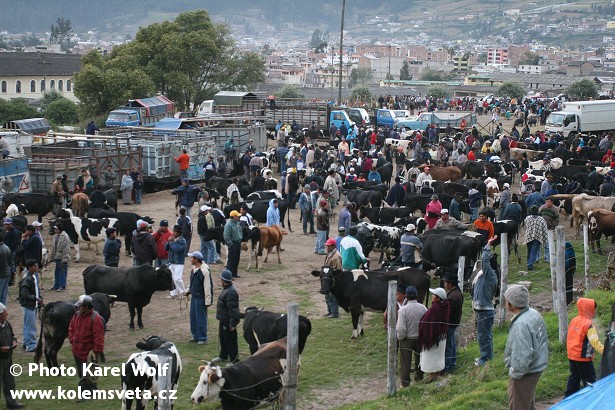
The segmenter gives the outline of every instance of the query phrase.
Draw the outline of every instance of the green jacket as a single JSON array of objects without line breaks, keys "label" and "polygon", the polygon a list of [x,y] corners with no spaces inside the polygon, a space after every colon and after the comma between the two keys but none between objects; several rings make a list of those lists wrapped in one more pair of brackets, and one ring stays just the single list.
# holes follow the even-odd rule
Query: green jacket
[{"label": "green jacket", "polygon": [[504,354],[504,361],[506,366],[509,370],[509,376],[513,379],[519,379],[528,374],[541,372],[547,367],[548,361],[548,340],[545,322],[540,314],[535,310],[531,308],[525,308],[514,317],[511,324]]},{"label": "green jacket", "polygon": [[232,220],[234,219],[229,219],[226,224],[224,228],[224,239],[227,245],[234,243],[241,242],[243,237],[242,229],[238,221]]}]

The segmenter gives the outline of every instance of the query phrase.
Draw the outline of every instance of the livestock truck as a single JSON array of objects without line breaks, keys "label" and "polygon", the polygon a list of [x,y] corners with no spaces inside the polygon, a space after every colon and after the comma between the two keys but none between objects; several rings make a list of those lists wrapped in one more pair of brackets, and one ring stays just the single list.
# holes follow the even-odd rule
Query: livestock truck
[{"label": "livestock truck", "polygon": [[545,129],[550,134],[560,133],[567,139],[572,139],[576,133],[593,133],[605,131],[615,130],[615,100],[598,100],[594,101],[584,101],[564,102],[560,111],[552,112],[547,119]]},{"label": "livestock truck", "polygon": [[476,114],[468,111],[434,111],[420,114],[414,118],[400,120],[397,123],[398,128],[406,128],[412,130],[424,130],[432,124],[436,125],[441,132],[450,125],[454,129],[459,130],[464,127],[469,128],[477,124]]},{"label": "livestock truck", "polygon": [[163,95],[141,99],[129,100],[127,104],[115,110],[111,111],[105,123],[106,127],[135,127],[139,126],[152,127],[163,118],[173,117],[175,109],[174,103]]}]

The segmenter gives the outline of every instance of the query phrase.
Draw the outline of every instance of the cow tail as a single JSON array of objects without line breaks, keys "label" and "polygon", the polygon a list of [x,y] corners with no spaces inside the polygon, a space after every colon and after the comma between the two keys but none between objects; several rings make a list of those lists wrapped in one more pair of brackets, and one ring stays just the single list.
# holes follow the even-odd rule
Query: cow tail
[{"label": "cow tail", "polygon": [[290,218],[290,209],[291,211],[290,205],[287,210],[287,219],[289,232],[292,233],[291,223]]},{"label": "cow tail", "polygon": [[259,240],[259,244],[258,249],[257,256],[262,256],[263,252],[263,241],[261,240]]},{"label": "cow tail", "polygon": [[43,319],[43,315],[41,311],[40,326],[40,333],[39,338],[36,349],[34,359],[34,363],[39,363],[42,357],[43,345],[43,326],[44,328]]}]

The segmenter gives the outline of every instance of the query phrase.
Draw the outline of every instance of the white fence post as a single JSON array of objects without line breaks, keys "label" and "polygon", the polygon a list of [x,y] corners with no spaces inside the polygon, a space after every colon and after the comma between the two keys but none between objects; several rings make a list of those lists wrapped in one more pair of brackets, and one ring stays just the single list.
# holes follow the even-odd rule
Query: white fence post
[{"label": "white fence post", "polygon": [[298,303],[294,302],[288,303],[287,334],[287,356],[285,376],[286,380],[285,385],[284,406],[285,410],[292,410],[296,409],[298,370],[299,357],[298,346],[299,317],[298,314]]},{"label": "white fence post", "polygon": [[[550,271],[551,275],[552,287],[552,300],[554,312],[557,313],[558,307],[556,303],[556,255],[555,234],[555,230],[548,230],[549,257]],[[541,257],[539,251],[539,259]]]},{"label": "white fence post", "polygon": [[500,241],[501,261],[501,267],[500,300],[500,305],[498,313],[498,322],[501,327],[504,323],[506,318],[506,303],[504,295],[508,286],[508,265],[509,261],[508,242],[507,233],[501,233]]},{"label": "white fence post", "polygon": [[172,409],[172,405],[171,400],[169,397],[169,393],[172,388],[172,379],[173,375],[172,364],[172,357],[159,355],[158,357],[160,361],[160,370],[161,374],[158,375],[159,385],[160,392],[164,390],[166,394],[163,396],[159,396],[157,408],[161,410],[168,410]]},{"label": "white fence post", "polygon": [[387,372],[387,388],[388,396],[393,396],[396,392],[396,364],[397,346],[396,323],[396,318],[397,314],[395,294],[397,285],[397,281],[388,281],[388,288],[387,319],[387,326],[388,340],[387,349],[388,353]]},{"label": "white fence post", "polygon": [[566,302],[565,268],[565,243],[564,226],[558,226],[554,229],[557,236],[557,263],[556,276],[555,303],[557,307],[556,311],[557,311],[559,322],[559,343],[565,345],[566,345],[568,321],[568,315]]},{"label": "white fence post", "polygon": [[588,226],[585,222],[583,225],[582,223],[583,231],[584,255],[584,276],[585,292],[589,291],[590,283],[590,279],[589,275],[590,273],[589,250],[589,237]]}]

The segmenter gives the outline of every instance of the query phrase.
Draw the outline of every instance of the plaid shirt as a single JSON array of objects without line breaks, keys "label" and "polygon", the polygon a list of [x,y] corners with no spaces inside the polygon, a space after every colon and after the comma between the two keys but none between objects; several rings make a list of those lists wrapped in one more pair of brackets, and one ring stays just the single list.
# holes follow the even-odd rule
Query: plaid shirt
[{"label": "plaid shirt", "polygon": [[543,245],[547,240],[547,225],[545,220],[541,217],[537,215],[530,215],[525,218],[524,222],[526,227],[525,236],[525,242],[526,244],[534,240],[538,240]]}]

